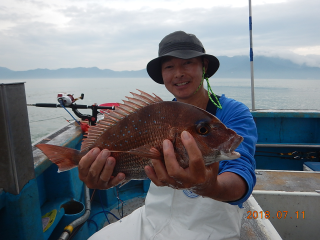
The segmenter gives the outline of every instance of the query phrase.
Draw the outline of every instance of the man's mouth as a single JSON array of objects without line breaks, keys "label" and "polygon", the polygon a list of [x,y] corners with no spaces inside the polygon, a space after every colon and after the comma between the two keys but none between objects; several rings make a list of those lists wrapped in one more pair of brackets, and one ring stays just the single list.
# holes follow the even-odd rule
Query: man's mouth
[{"label": "man's mouth", "polygon": [[184,82],[175,84],[177,86],[182,86],[188,84],[190,82]]}]

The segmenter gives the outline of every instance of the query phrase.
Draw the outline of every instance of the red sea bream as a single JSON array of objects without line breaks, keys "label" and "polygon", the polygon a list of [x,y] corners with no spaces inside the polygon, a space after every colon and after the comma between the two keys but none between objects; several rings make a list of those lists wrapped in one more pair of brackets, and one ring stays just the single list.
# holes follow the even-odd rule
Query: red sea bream
[{"label": "red sea bream", "polygon": [[182,143],[181,136],[182,131],[188,131],[194,138],[198,146],[201,151],[206,165],[223,160],[232,160],[240,157],[240,154],[234,151],[242,141],[242,137],[236,134],[233,130],[229,129],[214,116],[206,111],[192,105],[173,101],[162,101],[159,97],[150,95],[140,90],[141,94],[132,93],[134,97],[127,97],[129,101],[126,101],[114,110],[109,113],[95,126],[90,126],[87,136],[83,141],[81,151],[63,147],[46,144],[40,144],[36,145],[53,162],[58,165],[60,171],[65,171],[77,166],[81,158],[91,149],[95,147],[102,149],[109,149],[116,160],[116,165],[112,176],[116,176],[118,172],[123,172],[126,176],[126,182],[135,179],[143,179],[147,178],[144,169],[146,165],[152,166],[151,159],[159,159],[163,160],[162,145],[164,139],[168,139],[172,141],[175,151],[177,160],[182,168],[188,168],[189,159],[187,152]]}]

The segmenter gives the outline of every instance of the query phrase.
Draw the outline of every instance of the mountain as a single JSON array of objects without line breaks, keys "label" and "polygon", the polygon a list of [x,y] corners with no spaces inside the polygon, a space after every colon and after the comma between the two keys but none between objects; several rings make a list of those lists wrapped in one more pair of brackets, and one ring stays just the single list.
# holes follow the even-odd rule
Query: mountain
[{"label": "mountain", "polygon": [[23,71],[13,71],[6,68],[0,67],[0,79],[43,79],[66,78],[117,78],[144,77],[148,77],[148,76],[145,70],[131,71],[115,71],[107,69],[102,70],[96,67],[88,68],[84,68],[80,67],[76,68],[62,68],[55,70],[43,69],[39,69]]},{"label": "mountain", "polygon": [[[62,68],[55,70],[43,69],[39,69],[23,71],[13,71],[7,68],[0,67],[0,79],[43,79],[66,78],[142,78],[149,77],[145,69],[134,71],[115,71],[108,69],[100,69],[96,67],[88,68],[79,67],[77,68]],[[298,65],[289,60],[279,58],[260,56],[254,56],[254,74],[255,78],[294,79],[320,79],[320,68],[316,67],[309,67],[305,65]],[[250,78],[250,64],[249,57],[245,56],[237,56],[231,57],[221,56],[218,58],[220,62],[220,67],[215,76],[215,78]]]},{"label": "mountain", "polygon": [[[256,56],[253,61],[254,69],[254,78],[265,79],[320,79],[320,68],[315,67],[311,67],[304,65],[300,65],[296,64],[289,60],[279,58],[260,56]],[[215,76],[217,78],[250,78],[250,62],[249,57],[245,56],[241,56],[229,57],[223,56],[218,58],[220,62],[220,67]]]}]

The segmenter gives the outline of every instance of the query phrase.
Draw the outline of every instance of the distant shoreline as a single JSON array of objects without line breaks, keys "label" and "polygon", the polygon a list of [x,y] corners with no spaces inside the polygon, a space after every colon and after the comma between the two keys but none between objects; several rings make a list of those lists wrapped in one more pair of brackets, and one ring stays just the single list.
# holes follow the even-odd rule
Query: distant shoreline
[{"label": "distant shoreline", "polygon": [[[86,68],[82,67],[74,68],[62,68],[54,70],[46,69],[38,69],[22,71],[14,71],[4,67],[0,67],[0,79],[47,79],[80,78],[149,78],[146,69],[129,71],[115,71],[108,69],[100,69],[96,67]],[[320,80],[320,68],[316,67],[311,67],[304,65],[298,65],[289,60],[277,58],[261,56],[254,57],[254,76],[258,79],[301,79]],[[250,78],[250,66],[248,56],[238,56],[232,57],[220,56],[218,58],[220,62],[220,67],[214,76],[214,78]]]}]

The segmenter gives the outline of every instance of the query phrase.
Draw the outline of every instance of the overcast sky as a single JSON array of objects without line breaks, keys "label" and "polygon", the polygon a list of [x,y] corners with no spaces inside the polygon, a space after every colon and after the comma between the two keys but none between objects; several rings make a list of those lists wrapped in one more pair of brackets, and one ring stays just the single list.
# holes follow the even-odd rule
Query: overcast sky
[{"label": "overcast sky", "polygon": [[[249,55],[248,0],[136,0],[0,0],[0,66],[15,70],[26,70],[40,68],[56,69],[61,68],[86,67],[97,67],[101,69],[124,70],[139,70],[145,68],[147,62],[156,57],[158,52],[158,44],[164,36],[174,31],[179,30],[195,34],[203,43],[207,53],[219,56]],[[277,56],[289,59],[297,63],[320,67],[320,0],[252,0],[253,30],[253,46],[255,55]]]}]

